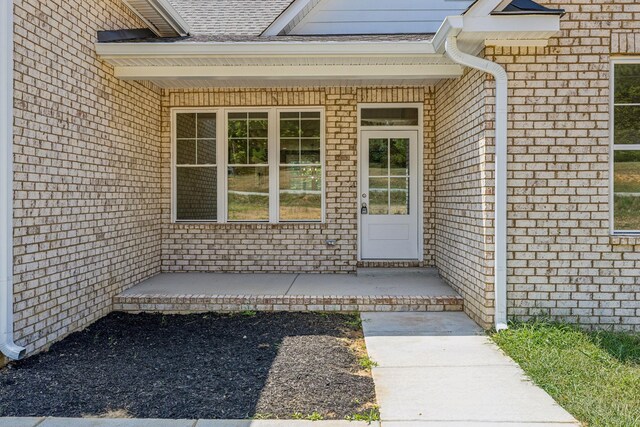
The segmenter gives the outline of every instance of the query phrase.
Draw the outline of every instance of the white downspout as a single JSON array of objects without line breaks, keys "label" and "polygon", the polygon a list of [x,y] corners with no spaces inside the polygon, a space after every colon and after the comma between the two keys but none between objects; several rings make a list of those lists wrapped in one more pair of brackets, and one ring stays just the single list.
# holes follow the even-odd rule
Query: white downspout
[{"label": "white downspout", "polygon": [[496,84],[495,107],[495,215],[494,225],[495,229],[495,261],[494,270],[495,274],[494,281],[495,305],[495,327],[498,331],[507,329],[507,274],[506,270],[507,252],[507,112],[508,98],[507,94],[508,78],[506,71],[498,64],[463,52],[458,49],[456,36],[451,34],[446,38],[445,51],[448,57],[457,63],[486,72],[494,76]]},{"label": "white downspout", "polygon": [[16,360],[22,358],[25,354],[26,349],[15,344],[13,339],[13,207],[13,59],[13,0],[2,0],[0,7],[0,68],[0,122],[0,311],[0,351],[9,358]]}]

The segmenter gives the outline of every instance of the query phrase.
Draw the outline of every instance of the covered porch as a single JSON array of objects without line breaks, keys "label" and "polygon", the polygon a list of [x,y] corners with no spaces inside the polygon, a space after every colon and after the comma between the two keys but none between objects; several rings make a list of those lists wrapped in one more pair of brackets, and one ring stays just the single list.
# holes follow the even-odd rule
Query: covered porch
[{"label": "covered porch", "polygon": [[283,311],[462,311],[463,299],[457,292],[443,282],[434,268],[406,268],[402,269],[362,268],[355,274],[335,274],[283,273],[261,274],[207,273],[163,273],[146,280],[116,296],[114,300],[114,310],[131,312],[191,313],[196,312]]}]

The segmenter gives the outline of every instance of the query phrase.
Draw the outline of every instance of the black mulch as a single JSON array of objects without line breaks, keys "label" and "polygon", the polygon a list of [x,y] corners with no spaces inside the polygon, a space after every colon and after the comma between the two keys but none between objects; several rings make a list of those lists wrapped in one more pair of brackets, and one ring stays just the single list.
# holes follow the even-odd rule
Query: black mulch
[{"label": "black mulch", "polygon": [[340,419],[361,411],[364,404],[376,402],[372,378],[359,372],[358,359],[343,338],[358,336],[360,330],[352,315],[307,313],[275,313],[171,315],[113,313],[80,332],[71,335],[45,352],[0,370],[0,416],[100,416],[113,411],[138,418],[242,419],[260,416],[291,418],[294,413],[309,414],[317,412],[327,419]]}]

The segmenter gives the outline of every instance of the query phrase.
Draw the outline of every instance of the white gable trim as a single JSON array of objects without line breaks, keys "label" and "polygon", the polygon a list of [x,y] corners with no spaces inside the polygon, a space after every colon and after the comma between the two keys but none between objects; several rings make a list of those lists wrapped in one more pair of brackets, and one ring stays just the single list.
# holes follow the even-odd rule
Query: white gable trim
[{"label": "white gable trim", "polygon": [[267,28],[262,34],[262,36],[275,36],[281,34],[286,27],[292,23],[300,20],[313,6],[314,0],[294,0]]},{"label": "white gable trim", "polygon": [[186,22],[167,0],[122,0],[154,33],[160,37],[164,37],[185,36],[189,34],[190,28]]}]

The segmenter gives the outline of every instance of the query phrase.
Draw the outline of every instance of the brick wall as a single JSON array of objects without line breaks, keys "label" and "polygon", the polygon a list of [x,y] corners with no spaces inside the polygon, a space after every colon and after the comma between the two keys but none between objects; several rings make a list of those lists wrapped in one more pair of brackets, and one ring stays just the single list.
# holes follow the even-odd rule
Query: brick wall
[{"label": "brick wall", "polygon": [[486,74],[475,70],[467,70],[460,79],[443,81],[435,87],[435,243],[435,263],[442,278],[465,298],[465,311],[480,324],[486,327],[491,325],[494,302],[492,270],[493,248],[492,199],[488,180],[492,179],[492,148],[487,146],[487,107]]},{"label": "brick wall", "polygon": [[[424,104],[425,116],[424,176],[425,258],[423,265],[434,265],[433,213],[434,194],[433,181],[434,168],[433,157],[433,91],[429,88],[350,88],[331,87],[324,88],[184,90],[164,91],[163,98],[162,165],[163,215],[162,271],[195,271],[258,272],[281,271],[354,272],[357,262],[357,103],[419,102]],[[225,107],[229,106],[321,106],[325,108],[326,133],[325,148],[326,222],[321,224],[172,224],[170,212],[171,200],[171,150],[170,107]],[[337,246],[326,246],[326,239],[337,240]]]},{"label": "brick wall", "polygon": [[[574,0],[570,1],[542,1],[546,5],[567,9],[561,23],[562,33],[545,48],[486,48],[486,57],[503,65],[509,74],[509,190],[508,301],[510,318],[529,319],[536,315],[577,323],[589,327],[602,327],[620,330],[640,330],[640,237],[610,237],[609,228],[609,62],[612,54],[640,54],[640,5],[635,1]],[[473,271],[456,280],[478,284],[471,294],[464,286],[465,304],[475,318],[492,319],[491,264],[485,264],[484,273]],[[493,178],[488,172],[484,186],[486,196],[486,260],[492,256],[490,243]],[[493,79],[487,79],[485,96],[487,126],[493,122]],[[467,85],[469,76],[455,83],[448,82],[437,87],[438,120],[441,116],[440,91]],[[492,161],[493,132],[488,128],[485,135],[487,168]],[[436,247],[441,249],[439,221],[441,194],[438,192],[436,208]],[[468,212],[467,223],[480,231],[479,219]],[[465,251],[458,249],[453,258],[460,259],[455,268],[464,266]],[[444,277],[453,275],[451,268],[441,269]],[[481,245],[480,234],[474,232],[472,240]],[[444,179],[437,170],[439,191]],[[474,197],[479,200],[480,190],[475,188]],[[437,130],[446,125],[437,120]],[[436,151],[436,166],[441,157]]]},{"label": "brick wall", "polygon": [[94,45],[97,30],[143,26],[119,0],[49,0],[15,0],[15,170],[14,239],[15,325],[17,342],[26,346],[31,353],[110,312],[113,296],[120,290],[158,272],[160,255],[160,226],[157,220],[160,214],[160,91],[148,85],[123,82],[113,77],[112,70],[96,58]]}]

